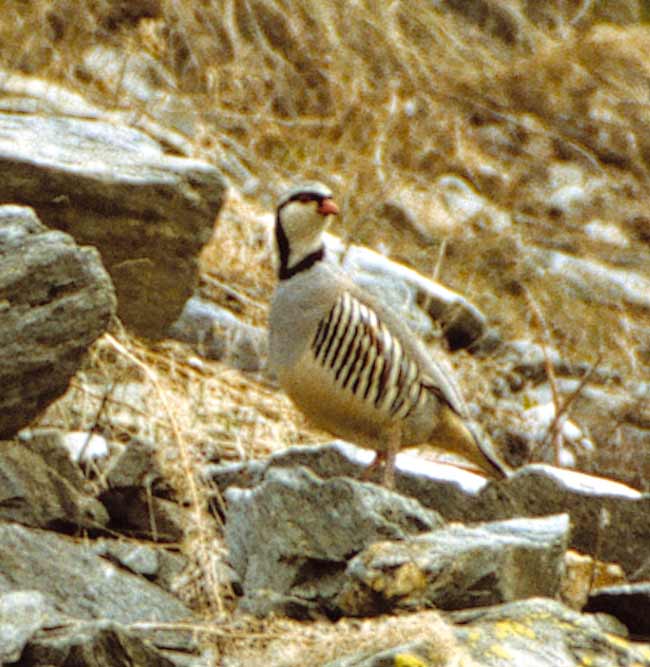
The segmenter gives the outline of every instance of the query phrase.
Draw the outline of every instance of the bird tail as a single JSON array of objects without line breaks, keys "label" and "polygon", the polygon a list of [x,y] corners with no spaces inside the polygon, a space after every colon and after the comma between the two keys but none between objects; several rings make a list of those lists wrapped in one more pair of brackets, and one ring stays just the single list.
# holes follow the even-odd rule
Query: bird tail
[{"label": "bird tail", "polygon": [[508,478],[511,473],[511,471],[499,457],[495,451],[492,441],[482,429],[474,422],[470,422],[465,424],[483,458],[488,463],[487,467],[482,467],[491,477],[498,480]]},{"label": "bird tail", "polygon": [[498,480],[507,478],[510,472],[506,465],[499,459],[489,439],[482,431],[477,424],[469,419],[464,419],[451,409],[447,408],[443,412],[440,427],[440,440],[445,448],[462,456],[475,465],[492,478]]}]

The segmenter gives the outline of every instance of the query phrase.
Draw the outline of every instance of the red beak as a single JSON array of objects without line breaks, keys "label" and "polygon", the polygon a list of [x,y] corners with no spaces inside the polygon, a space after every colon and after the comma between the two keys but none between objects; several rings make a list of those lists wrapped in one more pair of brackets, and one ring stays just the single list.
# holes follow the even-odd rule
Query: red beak
[{"label": "red beak", "polygon": [[324,216],[331,215],[337,215],[339,212],[338,206],[335,203],[332,198],[326,198],[322,200],[317,209],[318,213]]}]

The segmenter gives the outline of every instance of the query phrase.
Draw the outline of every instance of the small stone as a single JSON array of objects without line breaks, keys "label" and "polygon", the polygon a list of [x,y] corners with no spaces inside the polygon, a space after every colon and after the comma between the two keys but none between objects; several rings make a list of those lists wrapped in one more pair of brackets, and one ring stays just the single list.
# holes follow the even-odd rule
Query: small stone
[{"label": "small stone", "polygon": [[180,340],[191,344],[201,355],[210,359],[221,360],[236,368],[253,372],[261,369],[266,359],[266,344],[267,334],[264,329],[247,324],[229,311],[194,295],[185,305],[180,317],[170,328],[169,335]]}]

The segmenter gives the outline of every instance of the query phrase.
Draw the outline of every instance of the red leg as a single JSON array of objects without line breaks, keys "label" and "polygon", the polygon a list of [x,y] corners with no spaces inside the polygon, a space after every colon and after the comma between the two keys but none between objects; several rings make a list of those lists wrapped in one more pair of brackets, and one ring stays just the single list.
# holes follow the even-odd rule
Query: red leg
[{"label": "red leg", "polygon": [[365,470],[361,476],[361,481],[370,481],[373,476],[374,472],[385,462],[386,454],[382,452],[377,452],[375,457],[373,461]]}]

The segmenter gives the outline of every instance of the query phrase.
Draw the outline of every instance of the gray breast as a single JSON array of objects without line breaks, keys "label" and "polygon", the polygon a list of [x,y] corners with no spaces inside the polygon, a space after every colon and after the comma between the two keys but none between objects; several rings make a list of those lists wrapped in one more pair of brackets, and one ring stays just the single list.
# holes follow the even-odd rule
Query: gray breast
[{"label": "gray breast", "polygon": [[320,266],[322,262],[311,269],[279,283],[274,294],[269,315],[269,359],[271,367],[275,369],[289,367],[295,363],[307,349],[318,323],[337,296],[332,287],[336,282],[333,274],[326,265]]}]

